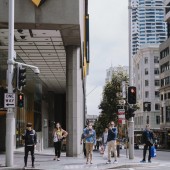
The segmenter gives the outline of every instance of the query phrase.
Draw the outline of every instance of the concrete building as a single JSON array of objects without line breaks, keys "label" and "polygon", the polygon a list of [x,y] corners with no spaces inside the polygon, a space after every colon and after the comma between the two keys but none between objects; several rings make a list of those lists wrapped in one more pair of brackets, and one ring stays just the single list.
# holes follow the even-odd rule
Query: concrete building
[{"label": "concrete building", "polygon": [[[160,130],[160,104],[159,91],[160,85],[159,64],[159,45],[157,44],[153,44],[151,45],[145,45],[144,44],[134,57],[134,71],[133,69],[134,75],[134,86],[136,86],[137,90],[137,101],[140,108],[140,109],[135,112],[134,123],[135,121],[135,131],[142,132],[145,128],[146,124],[150,123],[151,129],[153,129],[155,132]],[[151,111],[147,112],[148,111],[144,111],[144,103],[147,102],[151,102]]]},{"label": "concrete building", "polygon": [[[16,107],[16,129],[15,133],[16,139],[16,147],[20,147],[24,145],[20,137],[24,131],[27,121],[32,122],[38,135],[38,145],[39,151],[52,145],[52,131],[56,122],[61,122],[63,128],[67,130],[69,134],[67,140],[66,152],[67,156],[76,156],[80,154],[82,150],[81,146],[79,144],[82,132],[85,122],[85,104],[86,78],[89,61],[89,51],[88,22],[89,18],[88,11],[88,0],[54,0],[46,1],[40,6],[36,6],[31,0],[15,0],[15,33],[14,38],[15,42],[14,46],[17,55],[16,60],[21,62],[39,67],[40,71],[40,75],[35,75],[32,70],[27,68],[26,74],[27,78],[26,86],[23,90],[24,96],[24,107],[22,108]],[[7,52],[8,50],[8,0],[1,0],[0,5],[0,86],[6,89]],[[5,121],[6,115],[6,109],[1,108],[0,113],[0,135],[1,151],[5,146],[5,129],[6,125]],[[19,92],[15,88],[16,96]],[[16,85],[14,81],[14,89]],[[17,78],[14,75],[14,80]]]},{"label": "concrete building", "polygon": [[113,73],[123,72],[124,73],[128,75],[129,71],[129,67],[127,66],[121,66],[113,67],[111,66],[110,68],[106,70],[106,77],[105,82],[110,82],[112,78]]},{"label": "concrete building", "polygon": [[[164,6],[163,1],[165,0],[131,0],[130,4],[132,7],[131,13],[129,17],[130,17],[130,43],[129,41],[131,53],[130,54],[131,57],[136,54],[137,54],[137,52],[143,44],[159,44],[165,41],[167,36],[166,28],[166,24],[164,21],[164,9],[162,8],[157,8],[154,6]],[[155,8],[146,8],[146,6],[150,6]],[[140,6],[145,6],[144,8],[138,7]]]},{"label": "concrete building", "polygon": [[[167,30],[168,35],[168,39],[163,43],[160,46],[160,81],[161,85],[160,89],[161,109],[161,128],[163,133],[162,136],[164,142],[164,146],[167,148],[170,148],[170,52],[169,54],[170,44],[170,8],[166,8],[165,13],[165,21],[167,22],[168,28],[168,32]],[[165,0],[165,6],[170,6],[170,0]]]}]

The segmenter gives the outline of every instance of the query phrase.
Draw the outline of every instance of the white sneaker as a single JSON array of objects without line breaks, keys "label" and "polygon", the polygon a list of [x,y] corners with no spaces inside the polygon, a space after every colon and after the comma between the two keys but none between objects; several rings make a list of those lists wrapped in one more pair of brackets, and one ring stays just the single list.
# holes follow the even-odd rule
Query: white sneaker
[{"label": "white sneaker", "polygon": [[57,161],[60,161],[60,158],[58,158]]},{"label": "white sneaker", "polygon": [[107,164],[111,164],[111,161],[109,160],[105,163]]},{"label": "white sneaker", "polygon": [[118,163],[117,159],[116,161],[115,159],[114,163]]}]

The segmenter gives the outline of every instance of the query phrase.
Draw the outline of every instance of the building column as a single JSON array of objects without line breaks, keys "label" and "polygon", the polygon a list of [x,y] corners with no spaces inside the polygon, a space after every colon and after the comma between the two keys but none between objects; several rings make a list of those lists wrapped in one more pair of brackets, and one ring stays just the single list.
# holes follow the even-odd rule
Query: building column
[{"label": "building column", "polygon": [[73,157],[74,156],[78,156],[82,151],[82,147],[80,144],[80,140],[83,129],[83,121],[84,117],[83,104],[83,90],[82,71],[80,67],[80,48],[75,46],[68,46],[66,49],[66,100],[66,129],[68,132],[66,151],[66,155],[69,156]]}]

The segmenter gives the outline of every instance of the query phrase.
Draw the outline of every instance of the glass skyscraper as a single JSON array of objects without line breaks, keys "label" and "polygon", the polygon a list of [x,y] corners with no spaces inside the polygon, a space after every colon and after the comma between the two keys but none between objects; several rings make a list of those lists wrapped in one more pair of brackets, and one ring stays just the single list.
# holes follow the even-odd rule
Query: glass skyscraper
[{"label": "glass skyscraper", "polygon": [[[164,8],[159,7],[164,5],[163,4],[163,0],[131,0],[131,7],[132,5],[131,14],[131,22],[130,37],[131,53],[131,57],[136,54],[138,50],[139,50],[141,45],[146,44],[159,44],[165,41],[167,37],[167,27],[165,22],[164,21]],[[140,7],[143,6],[145,7]]]}]

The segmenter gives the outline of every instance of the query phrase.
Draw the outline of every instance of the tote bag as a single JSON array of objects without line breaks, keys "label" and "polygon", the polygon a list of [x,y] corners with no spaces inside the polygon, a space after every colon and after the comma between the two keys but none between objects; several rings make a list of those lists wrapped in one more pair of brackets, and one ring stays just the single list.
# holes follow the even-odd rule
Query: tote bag
[{"label": "tote bag", "polygon": [[152,158],[156,157],[156,151],[155,146],[151,146],[151,156]]}]

